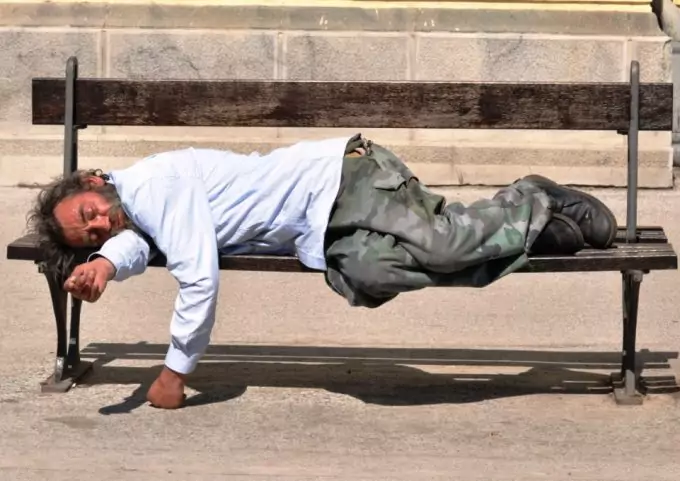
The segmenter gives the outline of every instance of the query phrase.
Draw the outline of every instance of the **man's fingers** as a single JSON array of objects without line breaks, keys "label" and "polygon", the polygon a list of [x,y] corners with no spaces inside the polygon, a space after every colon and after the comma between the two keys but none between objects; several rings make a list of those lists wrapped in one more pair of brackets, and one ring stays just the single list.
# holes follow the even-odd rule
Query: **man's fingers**
[{"label": "man's fingers", "polygon": [[64,285],[72,289],[77,287],[82,284],[82,279],[86,272],[84,269],[78,266],[69,277]]},{"label": "man's fingers", "polygon": [[87,300],[90,302],[95,302],[100,297],[101,293],[101,291],[99,287],[98,287],[95,282],[90,288],[88,298]]},{"label": "man's fingers", "polygon": [[106,277],[106,273],[98,272],[94,279],[92,284],[92,288],[94,296],[94,299],[90,302],[93,302],[99,299],[106,288],[108,282]]},{"label": "man's fingers", "polygon": [[76,275],[74,282],[76,286],[84,286],[91,285],[94,279],[96,272],[92,269],[84,269]]},{"label": "man's fingers", "polygon": [[64,289],[68,290],[73,288],[74,286],[75,276],[73,275],[77,272],[74,271],[66,280],[64,283]]},{"label": "man's fingers", "polygon": [[75,280],[76,279],[72,276],[65,281],[64,285],[64,289],[67,291],[71,292],[76,289]]},{"label": "man's fingers", "polygon": [[103,291],[107,283],[105,275],[101,273],[96,273],[96,274],[93,278],[93,280],[92,285],[96,287],[99,291]]},{"label": "man's fingers", "polygon": [[105,271],[103,274],[93,263],[88,263],[77,266],[72,273],[64,283],[63,289],[79,299],[91,302],[97,301],[106,287],[107,280]]},{"label": "man's fingers", "polygon": [[88,286],[87,302],[96,302],[101,296],[106,286],[106,281],[104,276],[96,275],[92,281]]},{"label": "man's fingers", "polygon": [[64,290],[71,293],[76,297],[82,300],[87,300],[90,295],[90,291],[95,281],[96,275],[96,271],[92,269],[77,268],[67,280],[64,284]]},{"label": "man's fingers", "polygon": [[75,285],[79,287],[83,286],[87,284],[89,278],[88,271],[82,270],[84,271],[79,272],[77,276],[75,276]]},{"label": "man's fingers", "polygon": [[74,289],[69,291],[74,298],[81,300],[87,300],[87,298],[86,294],[83,290],[79,289]]}]

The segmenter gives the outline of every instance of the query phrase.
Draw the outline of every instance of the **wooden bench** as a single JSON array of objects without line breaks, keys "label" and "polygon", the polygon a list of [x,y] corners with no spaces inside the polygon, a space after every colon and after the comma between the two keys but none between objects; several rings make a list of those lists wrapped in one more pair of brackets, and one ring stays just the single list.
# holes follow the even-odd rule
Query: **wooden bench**
[{"label": "wooden bench", "polygon": [[[628,136],[627,224],[619,228],[615,246],[606,250],[586,249],[573,256],[533,256],[523,273],[620,271],[622,275],[623,318],[623,338],[621,371],[612,375],[614,398],[622,404],[641,403],[645,390],[636,362],[636,336],[640,285],[645,274],[653,270],[677,269],[677,256],[662,227],[637,225],[638,130],[670,131],[672,126],[672,83],[640,83],[638,62],[631,62],[630,83],[468,83],[422,82],[316,82],[221,80],[217,81],[175,80],[157,81],[77,78],[77,58],[68,59],[65,78],[35,78],[32,82],[32,120],[34,124],[65,126],[64,173],[77,170],[77,131],[90,125],[169,126],[322,127],[381,128],[613,130]],[[91,368],[91,364],[80,360],[79,333],[81,302],[72,298],[68,314],[68,295],[61,289],[64,279],[58,278],[45,267],[34,238],[25,235],[11,243],[6,250],[8,259],[36,262],[48,281],[57,325],[57,351],[54,372],[42,385],[43,391],[64,392]],[[227,270],[311,272],[293,257],[253,256],[221,256],[219,268]],[[164,256],[159,255],[150,262],[151,266],[165,266]],[[80,250],[76,258],[82,262],[91,251]]]}]

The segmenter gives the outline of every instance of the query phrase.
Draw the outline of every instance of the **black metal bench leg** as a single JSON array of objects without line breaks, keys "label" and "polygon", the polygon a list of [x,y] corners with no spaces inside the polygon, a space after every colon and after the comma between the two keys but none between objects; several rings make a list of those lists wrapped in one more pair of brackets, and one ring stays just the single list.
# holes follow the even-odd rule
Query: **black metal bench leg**
[{"label": "black metal bench leg", "polygon": [[45,274],[49,287],[56,324],[57,336],[57,342],[56,357],[53,374],[44,382],[42,386],[44,391],[46,386],[50,386],[60,383],[63,379],[67,353],[67,293],[61,289],[61,280],[51,272],[47,271],[43,274]]},{"label": "black metal bench leg", "polygon": [[51,376],[41,383],[41,392],[65,393],[92,368],[92,363],[80,360],[79,349],[79,325],[82,302],[76,299],[72,299],[71,314],[71,331],[67,344],[67,337],[68,319],[67,315],[68,301],[68,293],[62,289],[64,279],[48,271],[43,271],[48,283],[55,317],[57,332],[57,349],[54,370]]},{"label": "black metal bench leg", "polygon": [[617,404],[626,405],[638,405],[643,403],[643,396],[639,389],[640,377],[637,372],[636,355],[636,335],[640,287],[643,279],[643,271],[624,271],[622,275],[623,338],[622,362],[621,371],[617,377],[619,382],[615,382],[614,395]]},{"label": "black metal bench leg", "polygon": [[72,306],[71,307],[71,320],[69,342],[67,357],[67,363],[73,384],[77,382],[86,376],[90,372],[93,367],[93,363],[81,360],[80,355],[80,319],[81,315],[82,301],[71,297]]}]

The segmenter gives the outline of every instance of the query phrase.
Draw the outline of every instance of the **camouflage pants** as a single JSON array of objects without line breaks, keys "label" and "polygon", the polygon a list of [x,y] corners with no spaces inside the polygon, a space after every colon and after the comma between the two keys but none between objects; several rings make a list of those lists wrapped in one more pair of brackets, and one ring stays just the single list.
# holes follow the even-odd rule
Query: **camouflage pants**
[{"label": "camouflage pants", "polygon": [[[391,151],[357,136],[349,142],[343,164],[341,185],[329,222],[325,245],[327,268],[325,275],[326,283],[353,306],[377,307],[394,298],[400,293],[435,286],[483,287],[520,268],[528,262],[527,254],[533,242],[550,219],[549,200],[544,193],[520,181],[499,190],[493,198],[479,200],[467,206],[460,203],[446,204],[445,197],[431,193]],[[356,154],[356,148],[363,148],[362,154]]]}]

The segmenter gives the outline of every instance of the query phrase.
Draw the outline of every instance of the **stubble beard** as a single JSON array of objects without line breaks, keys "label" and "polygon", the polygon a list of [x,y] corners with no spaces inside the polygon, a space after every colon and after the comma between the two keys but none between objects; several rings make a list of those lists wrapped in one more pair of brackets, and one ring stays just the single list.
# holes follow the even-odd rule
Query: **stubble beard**
[{"label": "stubble beard", "polygon": [[[129,219],[122,206],[122,202],[114,186],[110,184],[107,184],[99,188],[98,191],[107,201],[110,205],[108,212],[109,219],[112,225],[111,236],[115,236],[125,230],[132,230],[141,234],[141,230]],[[119,225],[121,217],[123,220],[122,225]]]}]

